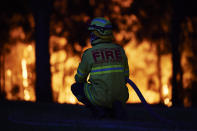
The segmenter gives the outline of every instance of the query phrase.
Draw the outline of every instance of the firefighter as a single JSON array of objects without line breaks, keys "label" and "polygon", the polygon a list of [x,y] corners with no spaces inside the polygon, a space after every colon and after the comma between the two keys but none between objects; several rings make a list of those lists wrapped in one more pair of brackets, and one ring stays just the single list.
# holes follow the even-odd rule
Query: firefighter
[{"label": "firefighter", "polygon": [[[112,42],[113,40],[112,25],[110,21],[102,17],[95,17],[91,22],[88,28],[90,32],[90,39],[92,47],[88,49],[83,53],[81,61],[78,67],[75,77],[76,84],[75,82],[71,87],[71,90],[78,100],[88,107],[97,118],[102,118],[106,116],[110,116],[111,117],[120,119],[124,117],[125,113],[124,106],[129,96],[128,89],[126,86],[126,80],[129,76],[129,70],[127,57],[123,48],[119,45]],[[89,77],[88,82],[87,79],[88,75]]]}]

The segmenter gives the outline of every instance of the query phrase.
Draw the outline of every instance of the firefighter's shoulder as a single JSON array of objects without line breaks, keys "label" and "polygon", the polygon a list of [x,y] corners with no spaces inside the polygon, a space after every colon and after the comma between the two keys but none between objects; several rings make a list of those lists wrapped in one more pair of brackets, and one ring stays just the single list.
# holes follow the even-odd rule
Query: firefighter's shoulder
[{"label": "firefighter's shoulder", "polygon": [[88,54],[86,53],[90,52],[91,48],[86,49],[83,53],[84,54]]},{"label": "firefighter's shoulder", "polygon": [[85,50],[82,55],[82,58],[86,56],[88,56],[89,53],[91,48],[89,48]]},{"label": "firefighter's shoulder", "polygon": [[123,48],[120,44],[114,43],[113,44],[118,47]]}]

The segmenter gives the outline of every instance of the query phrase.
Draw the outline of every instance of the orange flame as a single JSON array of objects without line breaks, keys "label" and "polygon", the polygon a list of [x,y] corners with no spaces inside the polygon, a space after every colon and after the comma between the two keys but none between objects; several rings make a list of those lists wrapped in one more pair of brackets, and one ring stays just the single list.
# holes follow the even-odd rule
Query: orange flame
[{"label": "orange flame", "polygon": [[34,46],[32,43],[27,45],[28,44],[20,43],[15,43],[17,44],[10,48],[11,51],[5,57],[5,67],[4,67],[6,71],[5,76],[5,90],[7,99],[12,100],[18,100],[35,101],[35,92],[34,88],[35,72],[33,72],[33,70],[35,66],[35,57]]},{"label": "orange flame", "polygon": [[170,81],[170,79],[172,76],[172,69],[171,54],[167,54],[169,55],[165,55],[161,56],[161,66],[162,72],[161,70],[162,79],[161,77],[162,89],[162,98],[164,102],[165,105],[168,106],[172,106],[172,100],[171,102],[172,94],[172,89]]},{"label": "orange flame", "polygon": [[28,87],[28,82],[27,77],[28,77],[27,73],[26,60],[24,59],[23,58],[21,63],[22,65],[22,71],[23,81],[23,85],[24,87]]}]

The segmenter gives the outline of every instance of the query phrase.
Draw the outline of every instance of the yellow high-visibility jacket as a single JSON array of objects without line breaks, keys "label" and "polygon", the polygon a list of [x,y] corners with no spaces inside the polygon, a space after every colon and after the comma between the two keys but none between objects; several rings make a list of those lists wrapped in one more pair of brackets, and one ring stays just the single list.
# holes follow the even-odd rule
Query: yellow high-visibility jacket
[{"label": "yellow high-visibility jacket", "polygon": [[[128,89],[126,86],[126,80],[129,76],[129,70],[127,57],[123,48],[119,45],[112,43],[99,43],[88,49],[83,53],[82,59],[77,70],[77,75],[76,73],[75,78],[76,82],[85,83],[84,88],[85,94],[89,100],[92,104],[107,107],[112,107],[112,103],[115,101],[120,101],[124,103],[127,101],[129,96]],[[88,81],[87,83],[87,78],[89,74],[90,76]]]}]

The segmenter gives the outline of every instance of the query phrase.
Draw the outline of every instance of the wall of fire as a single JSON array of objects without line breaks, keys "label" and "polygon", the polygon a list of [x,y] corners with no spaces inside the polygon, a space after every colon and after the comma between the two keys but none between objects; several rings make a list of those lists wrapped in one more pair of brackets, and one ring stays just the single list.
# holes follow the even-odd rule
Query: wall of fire
[{"label": "wall of fire", "polygon": [[[130,78],[136,82],[145,97],[149,103],[158,103],[162,99],[166,105],[170,105],[171,93],[171,89],[170,78],[172,74],[171,55],[169,54],[161,56],[160,60],[161,70],[162,91],[160,92],[159,86],[158,71],[157,65],[158,59],[156,47],[152,45],[147,41],[143,41],[140,45],[136,44],[135,41],[131,41],[131,42],[124,46],[128,58],[130,69]],[[35,64],[35,43],[22,43],[20,42],[10,47],[10,52],[4,56],[4,78],[1,78],[5,81],[3,89],[6,93],[6,98],[10,100],[18,100],[35,101]],[[52,77],[52,85],[54,100],[61,103],[71,103],[73,104],[78,103],[74,96],[72,94],[70,90],[70,86],[74,81],[74,77],[78,64],[80,61],[80,55],[78,55],[69,50],[70,46],[66,38],[62,37],[52,36],[51,35],[50,40],[51,49],[50,47],[51,58],[50,58]],[[130,96],[128,102],[133,103],[140,102],[134,91],[129,87]],[[82,51],[90,47],[90,43],[87,41],[87,47],[83,48],[76,44],[75,47]],[[16,33],[21,33],[19,29]]]},{"label": "wall of fire", "polygon": [[[165,104],[169,104],[171,97],[171,89],[170,78],[172,74],[171,55],[169,54],[161,56],[160,60],[161,70],[161,75],[162,88],[160,93],[159,84],[157,63],[158,59],[156,47],[152,45],[147,41],[143,41],[139,46],[134,41],[130,41],[132,42],[124,46],[128,59],[130,70],[130,78],[136,82],[145,97],[149,103],[158,103],[162,99]],[[35,101],[35,72],[35,43],[20,43],[20,42],[10,47],[10,52],[4,56],[4,74],[1,79],[5,85],[2,90],[6,91],[6,98],[10,100],[18,100]],[[74,83],[74,77],[77,68],[80,61],[81,56],[76,54],[68,49],[72,47],[70,47],[67,39],[63,37],[51,36],[50,41],[51,49],[50,47],[51,58],[50,58],[52,77],[52,85],[54,100],[61,103],[71,103],[73,104],[78,103],[74,96],[72,94],[70,90],[71,83]],[[128,102],[133,103],[140,102],[134,91],[128,85],[129,89],[130,95]],[[81,53],[85,49],[90,47],[90,43],[87,43],[87,47],[83,49],[78,45],[74,48],[81,48]],[[58,51],[53,49],[58,47]]]},{"label": "wall of fire", "polygon": [[[172,69],[171,53],[162,54],[158,55],[158,44],[162,43],[162,39],[159,43],[156,43],[144,39],[139,44],[135,37],[135,31],[139,28],[138,24],[133,26],[132,30],[128,31],[127,27],[135,23],[138,23],[138,18],[134,14],[122,16],[121,17],[120,8],[131,4],[133,0],[128,0],[120,4],[120,6],[114,5],[112,9],[114,13],[112,14],[111,18],[123,19],[127,22],[123,23],[120,22],[116,25],[120,28],[119,32],[114,31],[115,41],[123,46],[127,54],[130,70],[130,77],[138,86],[148,103],[154,104],[161,102],[168,106],[172,105],[171,99],[172,97],[172,87],[171,85]],[[1,90],[5,92],[6,99],[11,100],[36,101],[35,92],[35,43],[34,40],[30,42],[20,41],[15,41],[11,46],[5,47],[10,51],[1,56]],[[86,41],[86,46],[81,46],[78,42],[70,43],[68,37],[52,34],[50,37],[50,55],[51,73],[53,96],[54,101],[61,103],[80,104],[72,94],[70,90],[71,83],[74,83],[74,77],[77,68],[80,61],[81,55],[85,49],[90,48],[90,43],[88,38]],[[15,38],[25,39],[27,35],[22,26],[16,26],[9,31],[10,39],[17,39]],[[128,84],[130,96],[128,102],[129,103],[139,103],[140,101],[132,88]],[[70,33],[66,31],[60,23],[53,23],[51,24],[57,33],[63,30],[64,34]],[[84,14],[80,14],[79,16],[73,16],[73,19],[85,21],[90,17]],[[185,50],[182,54],[182,64],[187,63],[186,56],[191,55]],[[183,77],[183,81],[187,81],[191,76],[191,72],[186,71],[186,68]],[[34,27],[33,16],[30,15],[29,20],[33,28]],[[122,42],[127,36],[132,38],[123,45]],[[90,0],[90,4],[94,5],[94,0]],[[53,5],[59,6],[62,4],[56,3]],[[99,10],[97,12],[99,16]]]}]

